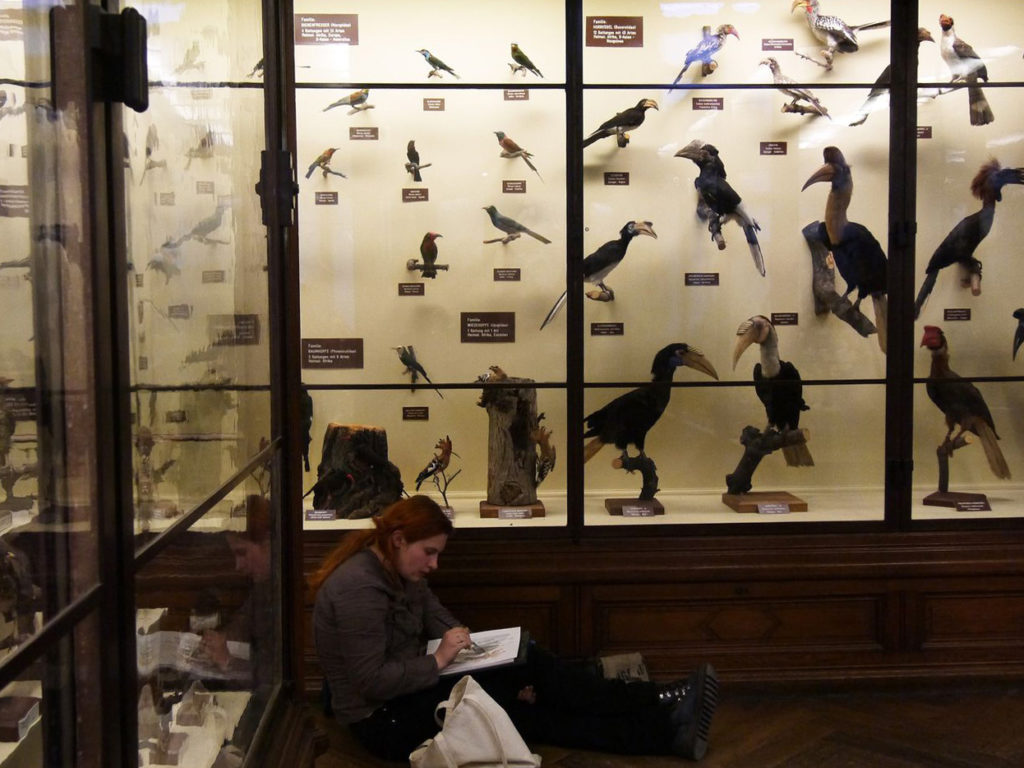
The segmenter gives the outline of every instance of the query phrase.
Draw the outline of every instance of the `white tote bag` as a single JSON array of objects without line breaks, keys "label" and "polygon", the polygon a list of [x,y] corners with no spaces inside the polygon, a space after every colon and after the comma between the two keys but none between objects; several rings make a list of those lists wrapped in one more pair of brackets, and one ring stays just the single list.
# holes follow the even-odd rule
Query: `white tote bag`
[{"label": "white tote bag", "polygon": [[[442,730],[432,739],[428,739],[410,754],[410,765],[414,768],[527,768],[540,768],[541,757],[530,752],[508,715],[471,676],[466,675],[455,684],[447,701],[439,703],[435,712],[435,719]],[[443,722],[440,716],[441,710],[447,710]]]}]

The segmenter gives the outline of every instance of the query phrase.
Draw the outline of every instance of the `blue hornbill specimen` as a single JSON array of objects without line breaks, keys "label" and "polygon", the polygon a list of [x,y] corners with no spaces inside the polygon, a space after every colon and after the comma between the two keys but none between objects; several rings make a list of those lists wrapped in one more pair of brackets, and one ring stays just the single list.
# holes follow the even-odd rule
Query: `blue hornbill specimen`
[{"label": "blue hornbill specimen", "polygon": [[[733,356],[733,369],[747,347],[754,342],[760,346],[761,361],[755,365],[753,372],[756,394],[765,407],[769,427],[781,432],[799,429],[800,412],[810,409],[802,397],[802,382],[799,372],[791,362],[780,360],[777,333],[769,318],[758,314],[741,323],[736,332],[738,337]],[[814,462],[806,442],[793,445],[786,445],[781,449],[788,466],[813,466]]]},{"label": "blue hornbill specimen", "polygon": [[738,32],[730,23],[719,26],[712,35],[709,25],[702,28],[702,40],[693,48],[687,51],[683,67],[677,75],[672,84],[673,88],[679,82],[683,75],[694,62],[702,62],[701,73],[704,77],[709,75],[717,69],[717,62],[712,58],[724,46],[727,36],[731,34],[739,40]]},{"label": "blue hornbill specimen", "polygon": [[862,30],[885,28],[891,25],[889,21],[850,26],[837,16],[820,14],[818,0],[793,0],[790,13],[798,7],[805,8],[807,23],[814,36],[827,47],[822,52],[825,63],[823,64],[809,57],[804,57],[831,71],[835,53],[853,53],[860,49],[855,33]]},{"label": "blue hornbill specimen", "polygon": [[[871,111],[880,108],[879,102],[883,96],[888,96],[891,84],[891,64],[886,66],[875,82],[864,103],[858,111],[859,118],[849,124],[853,126],[861,125],[866,121]],[[923,27],[919,27],[917,35],[918,49],[921,42],[927,41],[934,42],[934,39],[929,30]]]},{"label": "blue hornbill specimen", "polygon": [[1012,359],[1015,360],[1018,351],[1024,340],[1024,308],[1018,308],[1011,315],[1018,320],[1017,327],[1014,334]]},{"label": "blue hornbill specimen", "polygon": [[857,293],[854,309],[859,309],[860,303],[866,294],[872,298],[879,346],[885,353],[887,341],[887,260],[883,249],[869,230],[861,224],[847,220],[847,210],[852,197],[853,185],[851,169],[840,150],[833,145],[823,149],[824,165],[804,183],[802,190],[817,182],[831,181],[831,189],[827,199],[824,221],[819,228],[819,237],[831,251],[836,267],[847,284],[843,299],[856,289]]},{"label": "blue hornbill specimen", "polygon": [[[601,301],[614,301],[614,291],[608,287],[603,282],[610,272],[616,268],[625,256],[630,243],[636,236],[645,235],[658,239],[651,221],[632,220],[628,222],[621,228],[618,239],[606,242],[583,260],[583,280],[588,283],[596,284],[601,291],[592,291],[585,294],[591,299]],[[541,326],[541,330],[553,320],[566,301],[567,291],[563,291],[548,313]]]},{"label": "blue hornbill specimen", "polygon": [[959,432],[951,439],[954,443],[968,430],[980,438],[990,467],[995,476],[1002,479],[1010,479],[1010,471],[998,443],[999,438],[990,411],[980,392],[972,383],[963,381],[961,377],[950,369],[948,344],[942,331],[938,326],[925,326],[921,344],[931,350],[932,358],[929,379],[926,388],[928,396],[944,414],[947,426],[945,441],[950,442],[954,428],[959,426]]},{"label": "blue hornbill specimen", "polygon": [[689,159],[697,165],[700,172],[694,183],[700,198],[715,215],[709,219],[708,228],[721,251],[726,247],[720,233],[722,224],[730,220],[736,221],[743,229],[755,265],[762,277],[766,275],[764,260],[756,234],[761,227],[745,210],[740,197],[726,180],[726,172],[716,147],[698,139],[692,141],[674,155]]},{"label": "blue hornbill specimen", "polygon": [[984,238],[989,234],[994,220],[995,204],[1002,199],[1000,190],[1007,184],[1024,184],[1024,168],[1002,168],[997,160],[992,159],[981,167],[971,182],[970,188],[973,195],[982,201],[982,208],[961,220],[947,235],[933,254],[926,268],[926,275],[915,302],[915,318],[919,316],[921,310],[933,288],[940,270],[953,264],[960,264],[964,273],[962,280],[964,287],[970,287],[973,295],[979,295],[982,270],[982,264],[973,254]]},{"label": "blue hornbill specimen", "polygon": [[619,396],[600,409],[585,417],[585,438],[592,438],[584,447],[584,462],[589,461],[605,444],[613,444],[622,451],[622,458],[628,459],[627,447],[631,444],[637,448],[641,457],[645,457],[644,448],[646,434],[662,415],[670,400],[672,379],[676,368],[681,365],[692,367],[718,380],[718,373],[700,351],[684,343],[677,342],[666,346],[656,354],[652,363],[652,382]]},{"label": "blue hornbill specimen", "polygon": [[970,45],[958,38],[953,28],[954,22],[952,18],[944,14],[939,18],[942,31],[942,38],[940,46],[940,54],[950,69],[952,76],[952,82],[962,81],[968,83],[969,115],[971,125],[984,125],[994,121],[994,115],[982,89],[977,84],[979,79],[988,82],[988,75],[986,66]]},{"label": "blue hornbill specimen", "polygon": [[617,143],[620,148],[625,147],[629,142],[628,132],[637,128],[643,123],[647,109],[652,108],[660,111],[657,102],[652,99],[645,99],[638,101],[636,105],[620,112],[600,125],[591,135],[584,139],[582,146],[586,147],[599,140],[613,135],[617,137]]}]

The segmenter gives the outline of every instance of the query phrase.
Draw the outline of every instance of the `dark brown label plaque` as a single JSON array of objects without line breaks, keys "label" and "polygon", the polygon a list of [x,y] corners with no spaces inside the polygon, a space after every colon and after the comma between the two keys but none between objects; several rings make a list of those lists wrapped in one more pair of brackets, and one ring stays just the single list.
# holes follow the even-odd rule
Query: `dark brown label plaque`
[{"label": "dark brown label plaque", "polygon": [[196,181],[196,194],[214,194],[215,191],[214,182],[210,181]]},{"label": "dark brown label plaque", "polygon": [[484,343],[515,342],[515,312],[461,312],[461,343]]},{"label": "dark brown label plaque", "polygon": [[425,283],[413,282],[411,283],[398,283],[398,296],[425,296]]},{"label": "dark brown label plaque", "polygon": [[213,346],[241,346],[258,345],[260,338],[260,329],[259,316],[255,314],[214,314],[207,317],[208,336]]},{"label": "dark brown label plaque", "polygon": [[624,323],[620,322],[592,322],[590,328],[590,336],[624,336]]},{"label": "dark brown label plaque", "polygon": [[798,312],[773,312],[770,319],[772,324],[776,326],[789,325],[794,326],[798,325]]},{"label": "dark brown label plaque", "polygon": [[402,188],[402,203],[429,201],[429,190],[426,188]]},{"label": "dark brown label plaque", "polygon": [[28,185],[0,185],[0,216],[7,217],[29,217]]},{"label": "dark brown label plaque", "polygon": [[175,192],[163,192],[158,194],[158,202],[160,206],[175,206]]},{"label": "dark brown label plaque", "polygon": [[358,14],[341,14],[319,13],[317,14],[294,14],[294,41],[296,45],[313,45],[336,44],[359,45]]},{"label": "dark brown label plaque", "polygon": [[761,47],[761,51],[794,51],[794,40],[787,38],[762,38]]},{"label": "dark brown label plaque", "polygon": [[713,110],[717,111],[724,109],[724,97],[692,97],[692,111]]},{"label": "dark brown label plaque", "polygon": [[687,272],[684,276],[684,285],[689,286],[719,286],[719,273],[691,273]]},{"label": "dark brown label plaque", "polygon": [[643,47],[643,24],[644,20],[642,16],[586,16],[586,45],[592,47]]},{"label": "dark brown label plaque", "polygon": [[144,273],[135,273],[135,283],[136,287],[140,287],[140,288],[144,286]]},{"label": "dark brown label plaque", "polygon": [[339,200],[338,193],[333,191],[329,192],[321,192],[317,191],[314,196],[314,201],[315,205],[337,205]]},{"label": "dark brown label plaque", "polygon": [[185,423],[187,420],[187,415],[185,410],[172,410],[165,413],[165,423]]},{"label": "dark brown label plaque", "polygon": [[140,356],[138,359],[138,370],[143,371],[148,370],[148,356]]},{"label": "dark brown label plaque", "polygon": [[784,141],[761,141],[759,144],[759,153],[763,156],[782,156],[788,154],[788,142]]},{"label": "dark brown label plaque", "polygon": [[524,88],[518,88],[514,89],[504,89],[504,101],[525,101],[529,100],[529,90]]},{"label": "dark brown label plaque", "polygon": [[429,421],[429,406],[404,406],[402,409],[402,421]]},{"label": "dark brown label plaque", "polygon": [[916,129],[916,138],[921,139],[933,139],[933,126],[923,126],[919,125]]},{"label": "dark brown label plaque", "polygon": [[226,275],[225,270],[203,270],[201,279],[203,284],[218,283],[224,283],[226,280]]},{"label": "dark brown label plaque", "polygon": [[168,306],[167,316],[172,319],[189,319],[192,313],[192,309],[191,305],[185,304],[177,304]]},{"label": "dark brown label plaque", "polygon": [[2,400],[4,410],[8,413],[17,421],[35,421],[37,417],[37,411],[35,395],[35,391],[8,391],[3,395]]},{"label": "dark brown label plaque", "polygon": [[611,172],[604,172],[604,184],[607,186],[628,186],[630,182],[630,172],[613,171]]},{"label": "dark brown label plaque", "polygon": [[494,268],[493,273],[493,282],[517,282],[521,280],[521,268]]},{"label": "dark brown label plaque", "polygon": [[966,321],[971,321],[971,308],[945,308],[943,311],[943,319],[945,322]]},{"label": "dark brown label plaque", "polygon": [[379,140],[379,128],[375,126],[351,126],[349,129],[349,138],[353,141],[374,141]]},{"label": "dark brown label plaque", "polygon": [[509,194],[517,194],[526,192],[526,180],[502,180],[502,193]]},{"label": "dark brown label plaque", "polygon": [[439,111],[437,112],[445,111],[445,99],[437,97],[429,97],[423,99],[423,111],[427,112],[434,111]]},{"label": "dark brown label plaque", "polygon": [[362,338],[305,338],[301,340],[302,367],[313,369],[362,369],[364,365],[364,344]]}]

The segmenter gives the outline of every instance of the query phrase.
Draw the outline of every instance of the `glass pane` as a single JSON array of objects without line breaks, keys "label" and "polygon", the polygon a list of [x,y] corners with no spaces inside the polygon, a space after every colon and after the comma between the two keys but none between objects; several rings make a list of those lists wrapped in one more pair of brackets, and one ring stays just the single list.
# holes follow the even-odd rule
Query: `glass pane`
[{"label": "glass pane", "polygon": [[256,493],[240,500],[227,520],[214,513],[185,533],[144,568],[137,577],[137,634],[140,751],[150,750],[149,764],[169,762],[154,757],[153,750],[188,752],[188,765],[212,765],[218,755],[244,757],[274,686],[280,679],[279,586],[269,500]]},{"label": "glass pane", "polygon": [[150,108],[144,113],[125,112],[126,198],[130,268],[127,289],[131,320],[130,331],[136,532],[158,531],[205,499],[247,463],[270,437],[268,306],[265,233],[254,185],[259,175],[260,151],[264,147],[260,4],[225,2],[150,4],[140,8],[149,23]]}]

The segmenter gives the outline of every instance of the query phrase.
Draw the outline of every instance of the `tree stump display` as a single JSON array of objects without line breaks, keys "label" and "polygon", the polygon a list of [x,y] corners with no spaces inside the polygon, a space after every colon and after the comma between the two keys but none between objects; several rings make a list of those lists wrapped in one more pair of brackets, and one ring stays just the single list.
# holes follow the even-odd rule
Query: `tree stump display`
[{"label": "tree stump display", "polygon": [[805,226],[802,231],[809,248],[812,261],[812,288],[815,310],[815,314],[820,315],[830,312],[853,328],[864,337],[877,333],[877,329],[871,321],[857,309],[853,305],[849,300],[838,293],[835,287],[835,269],[829,258],[830,251],[819,235],[820,221],[815,221]]},{"label": "tree stump display", "polygon": [[[489,418],[487,496],[486,504],[501,508],[513,507],[530,509],[530,516],[543,516],[544,509],[537,499],[536,465],[537,453],[535,436],[542,416],[538,416],[536,391],[533,379],[506,377],[501,379],[501,387],[485,386],[477,405],[486,409]],[[485,517],[490,515],[482,503],[481,512]],[[509,383],[523,386],[507,386]]]},{"label": "tree stump display", "polygon": [[741,431],[740,442],[744,447],[744,452],[734,472],[726,476],[727,489],[722,498],[724,503],[737,511],[756,511],[757,504],[768,504],[781,503],[787,506],[788,511],[806,511],[807,507],[806,503],[788,493],[767,493],[755,494],[751,493],[753,475],[763,458],[785,446],[806,443],[807,431],[803,429],[797,429],[781,431],[771,428],[762,431],[752,426],[747,426]]},{"label": "tree stump display", "polygon": [[326,430],[323,444],[321,461],[317,469],[317,481],[312,490],[314,510],[334,509],[339,519],[358,519],[370,517],[377,514],[400,498],[403,490],[399,469],[388,460],[388,447],[386,431],[380,427],[331,423]]}]

